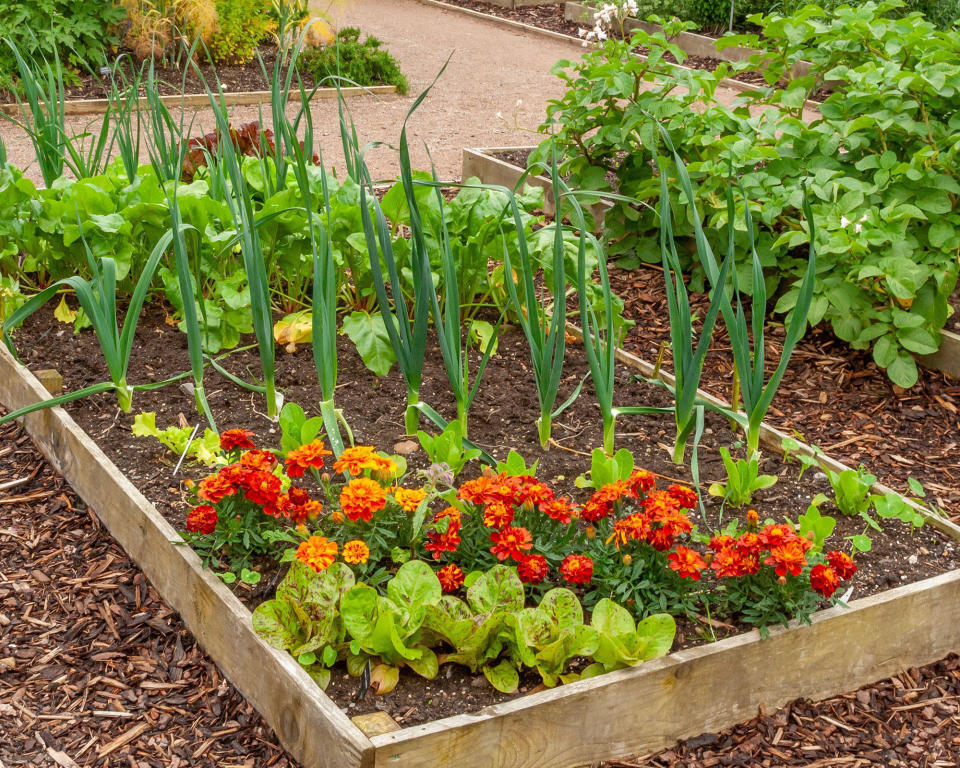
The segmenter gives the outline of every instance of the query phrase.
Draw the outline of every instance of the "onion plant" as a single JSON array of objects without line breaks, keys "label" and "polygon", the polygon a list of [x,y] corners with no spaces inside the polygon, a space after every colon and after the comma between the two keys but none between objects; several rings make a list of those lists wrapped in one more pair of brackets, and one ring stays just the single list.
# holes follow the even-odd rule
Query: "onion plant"
[{"label": "onion plant", "polygon": [[[809,254],[807,266],[799,287],[797,300],[788,323],[779,363],[769,379],[765,380],[765,355],[764,330],[767,295],[761,262],[755,247],[755,234],[748,201],[744,195],[744,221],[751,253],[753,290],[751,320],[747,321],[738,284],[736,270],[731,269],[735,310],[730,301],[723,301],[720,307],[731,343],[734,360],[734,383],[739,382],[739,396],[734,392],[731,417],[745,431],[748,462],[758,455],[760,428],[786,370],[793,351],[804,332],[812,299],[816,276],[815,231],[809,201],[804,190],[803,208],[809,235]],[[696,207],[692,183],[685,167],[665,130],[660,128],[668,147],[672,152],[682,190],[690,203],[699,257],[715,294],[726,293],[726,275],[718,264],[702,227]],[[734,247],[734,206],[732,189],[727,187],[728,225],[728,258],[732,258]],[[743,411],[739,409],[739,399],[743,404]]]},{"label": "onion plant", "polygon": [[64,288],[72,289],[81,307],[86,314],[100,345],[110,376],[110,381],[97,384],[38,403],[8,414],[0,419],[1,424],[36,410],[69,402],[88,396],[112,390],[116,395],[119,407],[126,412],[131,411],[133,390],[162,386],[173,379],[148,385],[132,386],[126,380],[135,333],[142,308],[161,257],[170,244],[174,232],[168,231],[158,241],[145,264],[132,294],[122,326],[118,323],[116,265],[112,258],[106,256],[97,261],[83,239],[91,277],[89,281],[74,275],[57,281],[32,297],[9,317],[3,326],[3,340],[12,354],[16,355],[9,330],[17,326],[39,309]]},{"label": "onion plant", "polygon": [[123,53],[111,67],[109,99],[114,125],[114,141],[128,179],[132,185],[136,181],[140,158],[142,120],[139,105],[139,94],[144,72],[145,64],[133,69],[131,78],[127,79],[122,70],[122,65],[128,55]]}]

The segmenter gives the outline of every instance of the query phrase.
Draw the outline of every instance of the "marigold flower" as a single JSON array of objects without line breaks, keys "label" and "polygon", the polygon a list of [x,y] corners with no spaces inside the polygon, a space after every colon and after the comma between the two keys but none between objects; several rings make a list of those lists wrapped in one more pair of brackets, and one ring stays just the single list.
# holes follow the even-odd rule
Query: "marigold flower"
[{"label": "marigold flower", "polygon": [[703,559],[699,553],[685,546],[678,546],[667,555],[668,567],[676,572],[683,578],[688,578],[697,581],[701,580],[701,573],[707,566]]},{"label": "marigold flower", "polygon": [[333,465],[334,470],[340,473],[345,473],[355,476],[359,476],[366,470],[379,470],[382,466],[382,459],[371,446],[355,446],[344,449]]},{"label": "marigold flower", "polygon": [[190,532],[205,535],[212,534],[216,528],[218,520],[218,516],[214,507],[209,505],[199,505],[191,510],[188,514],[186,520],[186,529]]},{"label": "marigold flower", "polygon": [[548,573],[548,564],[544,555],[534,554],[528,554],[520,561],[517,567],[517,572],[520,579],[523,583],[534,584],[538,584],[545,580]]},{"label": "marigold flower", "polygon": [[[278,497],[276,505],[276,511],[289,519],[296,525],[302,525],[306,520],[316,518],[321,510],[320,502],[312,499],[306,491],[298,487],[291,486],[287,493]],[[267,513],[267,506],[263,509]]]},{"label": "marigold flower", "polygon": [[688,509],[696,509],[698,498],[697,492],[692,489],[678,484],[674,484],[668,487],[667,493],[678,503],[681,508]]},{"label": "marigold flower", "polygon": [[432,556],[436,560],[440,560],[444,552],[456,552],[462,539],[459,535],[459,523],[455,524],[451,521],[450,527],[445,532],[441,533],[437,531],[429,531],[426,535],[427,540],[424,547]]},{"label": "marigold flower", "polygon": [[564,525],[570,524],[576,510],[571,503],[569,498],[565,497],[560,497],[539,505],[539,511],[548,517]]},{"label": "marigold flower", "polygon": [[524,557],[524,552],[530,550],[533,545],[532,537],[527,528],[507,526],[502,529],[491,534],[490,539],[494,546],[489,550],[501,561],[510,558],[518,562],[522,561]]},{"label": "marigold flower", "polygon": [[220,448],[224,451],[231,451],[235,449],[244,450],[254,449],[255,445],[251,439],[255,434],[250,431],[238,428],[224,431],[220,436]]},{"label": "marigold flower", "polygon": [[465,575],[460,567],[451,563],[440,569],[437,573],[443,592],[456,592],[464,583],[465,579]]},{"label": "marigold flower", "polygon": [[338,550],[337,542],[329,541],[326,537],[312,536],[299,545],[295,555],[296,559],[311,567],[316,572],[324,571],[332,565],[336,558]]},{"label": "marigold flower", "polygon": [[247,476],[243,486],[245,496],[249,501],[263,506],[276,503],[282,488],[282,481],[276,476],[269,472],[260,470],[253,470]]},{"label": "marigold flower", "polygon": [[614,542],[617,549],[631,541],[647,541],[651,533],[651,526],[649,518],[643,512],[636,512],[615,522],[613,526],[613,530],[606,543]]},{"label": "marigold flower", "polygon": [[225,481],[232,484],[237,487],[242,487],[245,483],[247,478],[253,470],[251,468],[244,466],[239,463],[235,463],[226,466],[221,469],[218,474]]},{"label": "marigold flower", "polygon": [[426,492],[422,489],[408,489],[400,487],[393,488],[392,494],[395,501],[405,512],[410,513],[415,512],[419,505],[426,497]]},{"label": "marigold flower", "polygon": [[649,544],[655,549],[660,552],[665,552],[674,546],[675,538],[670,528],[664,527],[656,527],[651,530],[648,539]]},{"label": "marigold flower", "polygon": [[561,562],[560,572],[562,576],[567,582],[584,584],[589,583],[592,578],[593,570],[593,562],[591,558],[585,555],[575,554],[570,554]]},{"label": "marigold flower", "polygon": [[841,580],[845,581],[851,578],[856,573],[857,568],[852,559],[848,554],[837,551],[832,551],[827,553],[826,557],[830,566]]},{"label": "marigold flower", "polygon": [[319,469],[323,467],[324,457],[333,454],[324,448],[322,440],[318,439],[288,452],[285,457],[285,469],[288,476],[292,478],[303,476],[307,469]]},{"label": "marigold flower", "polygon": [[799,576],[803,568],[807,564],[805,551],[799,539],[795,540],[773,545],[770,549],[770,554],[764,562],[768,565],[773,565],[778,576],[784,576],[789,573],[790,575]]},{"label": "marigold flower", "polygon": [[339,497],[340,505],[342,510],[350,520],[355,522],[360,519],[368,523],[375,513],[383,509],[386,505],[386,493],[380,484],[369,478],[359,477],[350,481],[342,490]]},{"label": "marigold flower", "polygon": [[711,550],[715,552],[719,552],[725,549],[732,547],[734,543],[734,539],[731,536],[724,534],[712,537],[708,545]]},{"label": "marigold flower", "polygon": [[501,501],[493,501],[484,508],[483,522],[486,527],[500,529],[508,525],[513,521],[514,513],[511,508]]},{"label": "marigold flower", "polygon": [[798,537],[793,526],[788,524],[771,524],[766,526],[760,531],[759,535],[764,546],[769,549],[775,546],[791,541],[796,540]]},{"label": "marigold flower", "polygon": [[752,532],[748,532],[738,537],[733,544],[739,552],[745,555],[752,555],[757,554],[762,550],[763,546],[760,536]]},{"label": "marigold flower", "polygon": [[638,497],[641,493],[645,493],[655,488],[656,484],[656,478],[653,473],[643,469],[635,469],[626,481],[633,495]]},{"label": "marigold flower", "polygon": [[819,593],[825,598],[830,599],[839,586],[840,580],[836,572],[829,566],[822,564],[818,564],[813,567],[810,572],[810,583],[813,590]]},{"label": "marigold flower", "polygon": [[553,490],[546,485],[537,481],[532,477],[522,477],[522,482],[517,495],[517,503],[524,506],[539,506],[553,502],[555,496]]},{"label": "marigold flower", "polygon": [[759,523],[759,515],[755,509],[749,509],[746,514],[746,523],[749,528],[755,528]]},{"label": "marigold flower", "polygon": [[240,458],[239,463],[243,468],[271,472],[278,463],[276,456],[272,452],[256,449],[245,452]]},{"label": "marigold flower", "polygon": [[368,546],[363,540],[352,540],[345,543],[342,552],[342,558],[346,563],[354,565],[366,563],[369,559],[370,551]]},{"label": "marigold flower", "polygon": [[731,546],[714,550],[713,558],[709,562],[710,568],[716,572],[718,577],[723,578],[735,578],[744,575],[743,570],[743,559],[741,554]]},{"label": "marigold flower", "polygon": [[206,477],[198,485],[197,495],[202,499],[214,504],[218,503],[227,496],[235,494],[237,490],[236,486],[220,473]]},{"label": "marigold flower", "polygon": [[508,477],[504,472],[494,476],[482,475],[474,480],[463,483],[458,491],[458,498],[478,506],[483,506],[497,500],[507,504],[518,504],[522,482],[520,478]]}]

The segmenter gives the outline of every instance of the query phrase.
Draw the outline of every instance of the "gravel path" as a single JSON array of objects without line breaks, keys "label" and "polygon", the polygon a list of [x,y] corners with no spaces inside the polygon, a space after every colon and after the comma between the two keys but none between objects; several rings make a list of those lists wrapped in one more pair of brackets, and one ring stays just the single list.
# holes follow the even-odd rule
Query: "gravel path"
[{"label": "gravel path", "polygon": [[[538,143],[536,129],[544,117],[547,102],[563,95],[562,83],[549,69],[560,59],[577,60],[584,51],[580,44],[505,28],[497,24],[410,0],[355,0],[340,17],[340,25],[358,26],[366,33],[377,35],[400,62],[410,84],[410,96],[355,96],[348,101],[362,142],[383,141],[397,146],[404,117],[418,94],[432,82],[449,58],[449,63],[430,95],[410,122],[409,134],[415,167],[430,167],[423,144],[427,144],[441,179],[458,179],[463,147],[527,145]],[[336,105],[334,100],[315,101],[313,111],[317,140],[327,162],[342,167]],[[9,161],[26,168],[36,182],[40,178],[29,139],[19,128],[0,120],[0,138],[6,143]],[[397,172],[396,151],[386,146],[370,150],[367,161],[375,178],[394,178]],[[233,107],[232,121],[239,123],[260,119],[257,106]],[[208,110],[198,110],[194,135],[213,128],[213,117]],[[67,130],[80,133],[91,124],[91,116],[70,116]],[[717,96],[727,104],[738,95],[734,90],[720,89]]]}]

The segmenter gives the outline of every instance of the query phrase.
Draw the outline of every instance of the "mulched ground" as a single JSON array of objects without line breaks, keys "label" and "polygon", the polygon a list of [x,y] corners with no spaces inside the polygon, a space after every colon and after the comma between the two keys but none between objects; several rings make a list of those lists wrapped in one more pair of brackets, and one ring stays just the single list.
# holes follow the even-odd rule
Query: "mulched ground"
[{"label": "mulched ground", "polygon": [[[260,767],[297,768],[262,720],[222,676],[170,610],[91,513],[42,458],[21,428],[11,425],[0,430],[0,654],[0,766],[167,768],[216,766],[220,768]],[[803,701],[723,732],[690,739],[665,752],[606,764],[606,768],[710,768],[714,766],[815,767],[899,766],[941,768],[956,766],[960,753],[960,660],[952,658],[816,704]]]}]

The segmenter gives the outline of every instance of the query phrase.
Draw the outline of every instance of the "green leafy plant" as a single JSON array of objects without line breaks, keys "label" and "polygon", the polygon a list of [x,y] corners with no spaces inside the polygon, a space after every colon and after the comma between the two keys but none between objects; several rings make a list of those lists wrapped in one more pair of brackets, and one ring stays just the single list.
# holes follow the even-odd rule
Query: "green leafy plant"
[{"label": "green leafy plant", "polygon": [[383,42],[370,34],[361,42],[359,29],[352,27],[340,28],[334,44],[306,49],[301,60],[301,69],[319,83],[337,78],[345,84],[362,86],[379,85],[394,85],[402,96],[408,92],[408,83],[397,61],[383,46]]},{"label": "green leafy plant", "polygon": [[152,412],[141,412],[135,417],[131,430],[133,435],[139,437],[154,437],[178,456],[186,456],[194,458],[197,462],[209,467],[226,463],[221,451],[218,434],[208,428],[204,430],[201,436],[191,439],[194,429],[190,427],[180,427],[170,426],[161,430],[156,425],[156,414]]},{"label": "green leafy plant", "polygon": [[666,614],[654,614],[636,623],[628,611],[610,599],[604,598],[597,603],[592,612],[590,625],[597,634],[597,648],[591,655],[595,661],[580,674],[583,678],[635,665],[667,654],[672,647],[676,632],[676,624],[673,618]]},{"label": "green leafy plant", "polygon": [[451,421],[439,434],[432,436],[422,430],[417,430],[417,437],[427,456],[433,464],[445,464],[455,476],[460,473],[467,462],[481,456],[482,451],[465,443],[461,425],[459,421]]},{"label": "green leafy plant", "polygon": [[770,487],[776,483],[777,479],[774,475],[759,474],[759,457],[754,455],[746,459],[732,459],[728,449],[721,446],[719,450],[727,475],[727,483],[713,483],[707,491],[712,495],[723,498],[727,503],[735,507],[740,507],[751,502],[755,493],[759,490]]},{"label": "green leafy plant", "polygon": [[209,47],[212,57],[216,63],[227,64],[246,64],[254,59],[259,44],[276,29],[276,23],[272,17],[270,1],[264,0],[216,0],[217,28],[211,37]]}]

